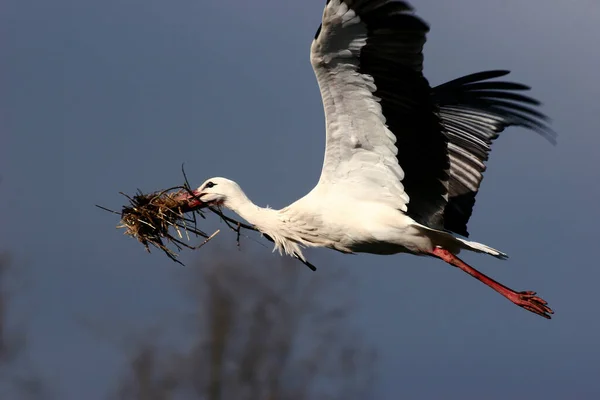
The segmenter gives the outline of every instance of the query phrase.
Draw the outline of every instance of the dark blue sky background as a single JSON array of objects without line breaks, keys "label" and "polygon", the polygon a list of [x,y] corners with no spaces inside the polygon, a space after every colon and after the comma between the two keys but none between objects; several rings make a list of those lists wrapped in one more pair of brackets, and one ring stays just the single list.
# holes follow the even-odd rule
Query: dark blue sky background
[{"label": "dark blue sky background", "polygon": [[[160,254],[146,255],[138,244],[114,229],[116,218],[93,207],[97,202],[118,209],[124,202],[118,191],[153,190],[181,183],[180,166],[184,161],[193,185],[215,175],[237,180],[256,204],[282,207],[308,192],[319,178],[324,147],[324,118],[317,85],[308,60],[310,42],[319,23],[324,1],[240,0],[153,0],[55,1],[5,0],[0,7],[0,80],[2,249],[10,250],[28,285],[15,302],[14,323],[26,322],[31,330],[29,354],[43,376],[62,390],[60,399],[99,399],[124,363],[116,348],[82,327],[78,320],[104,321],[107,331],[140,331],[180,312],[184,304],[174,270],[187,274]],[[480,255],[465,255],[466,260],[512,288],[537,291],[557,312],[550,322],[515,307],[485,286],[437,260],[405,256],[345,256],[317,250],[307,253],[322,270],[330,264],[346,267],[359,282],[356,324],[381,353],[376,393],[380,399],[479,398],[600,398],[600,355],[597,286],[600,275],[597,238],[600,198],[599,139],[600,1],[506,0],[493,2],[421,0],[412,3],[432,28],[425,50],[425,72],[432,85],[478,70],[501,68],[513,70],[510,78],[531,85],[560,136],[556,148],[530,132],[511,128],[496,142],[470,226],[472,238],[509,253],[507,262]],[[185,262],[202,261],[203,252],[182,254]],[[224,231],[217,239],[222,244],[234,242],[234,235]],[[248,240],[246,248],[261,248]]]}]

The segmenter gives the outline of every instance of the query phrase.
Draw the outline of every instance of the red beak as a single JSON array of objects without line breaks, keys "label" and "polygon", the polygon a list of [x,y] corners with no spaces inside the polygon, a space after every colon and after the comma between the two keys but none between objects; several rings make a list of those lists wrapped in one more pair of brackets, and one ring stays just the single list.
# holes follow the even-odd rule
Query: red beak
[{"label": "red beak", "polygon": [[198,198],[199,192],[194,190],[191,195],[189,192],[182,193],[175,198],[177,201],[186,202],[182,207],[184,212],[188,212],[208,207],[208,203],[203,202]]}]

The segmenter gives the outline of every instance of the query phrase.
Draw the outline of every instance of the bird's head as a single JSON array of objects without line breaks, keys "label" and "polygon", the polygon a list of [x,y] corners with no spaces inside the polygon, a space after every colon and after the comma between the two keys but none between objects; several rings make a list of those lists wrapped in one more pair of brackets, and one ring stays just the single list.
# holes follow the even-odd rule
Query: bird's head
[{"label": "bird's head", "polygon": [[231,180],[220,177],[215,177],[207,180],[195,190],[193,191],[195,199],[199,199],[203,203],[209,206],[214,206],[223,205],[227,206],[227,202],[239,196],[242,191],[238,184]]}]

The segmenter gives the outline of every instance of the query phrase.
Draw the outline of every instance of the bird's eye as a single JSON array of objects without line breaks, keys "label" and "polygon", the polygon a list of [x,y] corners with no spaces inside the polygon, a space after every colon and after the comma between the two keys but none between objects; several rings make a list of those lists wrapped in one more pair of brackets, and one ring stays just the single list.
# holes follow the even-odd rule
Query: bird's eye
[{"label": "bird's eye", "polygon": [[205,186],[205,188],[208,188],[209,189],[215,186],[216,186],[216,184],[212,182],[208,182]]}]

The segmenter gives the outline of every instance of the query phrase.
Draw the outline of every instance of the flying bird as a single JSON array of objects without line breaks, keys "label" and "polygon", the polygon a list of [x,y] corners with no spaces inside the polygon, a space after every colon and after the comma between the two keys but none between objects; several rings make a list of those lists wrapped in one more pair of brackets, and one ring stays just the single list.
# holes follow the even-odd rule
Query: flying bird
[{"label": "flying bird", "polygon": [[497,70],[474,73],[432,88],[423,74],[423,48],[429,28],[405,1],[387,0],[327,0],[322,19],[311,46],[310,60],[319,85],[326,119],[326,147],[322,171],[318,183],[308,194],[286,207],[278,210],[256,206],[234,181],[220,177],[208,179],[190,197],[209,205],[226,207],[253,225],[262,233],[272,239],[279,252],[305,260],[302,249],[306,247],[325,247],[344,253],[368,253],[386,255],[405,253],[438,258],[478,279],[520,307],[549,319],[553,312],[535,292],[512,290],[471,267],[457,256],[463,250],[488,254],[500,259],[507,258],[506,254],[486,245],[468,240],[468,224],[493,142],[506,127],[519,126],[535,131],[553,143],[556,135],[547,125],[547,117],[534,108],[540,102],[519,92],[530,88],[518,83],[494,80],[506,75],[510,71]]}]

